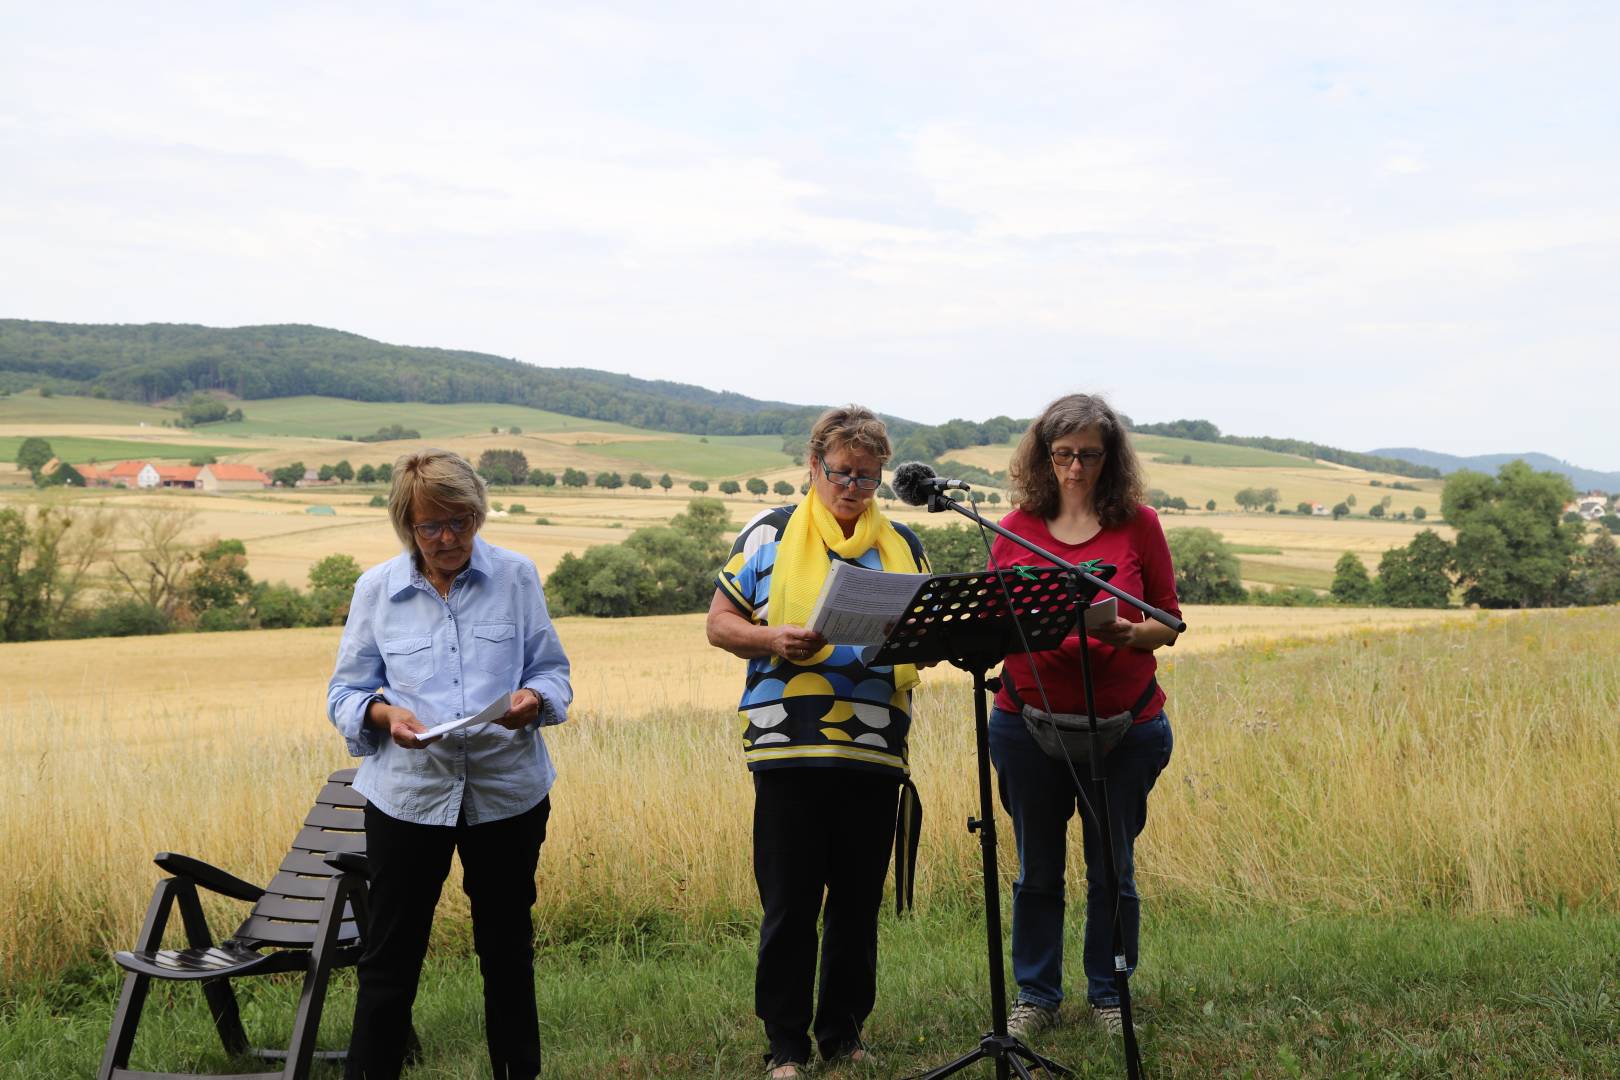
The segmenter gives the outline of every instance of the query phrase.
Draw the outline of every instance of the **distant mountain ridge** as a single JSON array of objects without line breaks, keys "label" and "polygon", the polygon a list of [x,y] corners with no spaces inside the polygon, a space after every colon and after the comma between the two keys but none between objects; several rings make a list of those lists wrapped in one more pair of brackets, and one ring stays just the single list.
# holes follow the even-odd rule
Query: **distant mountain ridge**
[{"label": "distant mountain ridge", "polygon": [[1395,458],[1435,468],[1446,474],[1466,469],[1492,474],[1496,473],[1502,465],[1515,460],[1523,460],[1534,470],[1557,472],[1569,477],[1578,492],[1600,490],[1609,493],[1620,493],[1620,472],[1607,472],[1581,468],[1539,452],[1461,456],[1409,447],[1375,449],[1367,452],[1374,455]]}]

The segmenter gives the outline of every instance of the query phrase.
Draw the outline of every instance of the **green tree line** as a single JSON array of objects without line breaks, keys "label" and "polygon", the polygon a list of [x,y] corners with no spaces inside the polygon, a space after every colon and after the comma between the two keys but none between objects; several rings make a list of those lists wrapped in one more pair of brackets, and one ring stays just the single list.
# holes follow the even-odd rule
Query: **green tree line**
[{"label": "green tree line", "polygon": [[163,507],[121,512],[103,508],[43,506],[29,511],[13,508],[0,509],[0,642],[154,634],[185,630],[216,631],[342,624],[360,568],[349,554],[328,555],[309,570],[307,592],[287,585],[253,581],[247,572],[245,547],[238,539],[187,540],[195,511]]}]

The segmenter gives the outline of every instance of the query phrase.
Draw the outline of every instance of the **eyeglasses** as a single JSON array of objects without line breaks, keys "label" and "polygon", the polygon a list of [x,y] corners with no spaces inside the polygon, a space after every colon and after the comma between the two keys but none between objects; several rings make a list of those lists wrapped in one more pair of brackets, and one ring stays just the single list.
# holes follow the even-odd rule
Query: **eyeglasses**
[{"label": "eyeglasses", "polygon": [[473,516],[460,516],[444,521],[432,521],[417,523],[413,525],[414,532],[423,540],[431,541],[439,539],[446,527],[454,534],[459,536],[472,528],[474,521]]},{"label": "eyeglasses", "polygon": [[1050,452],[1050,458],[1058,468],[1067,468],[1077,459],[1081,462],[1082,466],[1089,469],[1097,467],[1105,457],[1105,451],[1090,449],[1077,452],[1067,448],[1061,448]]},{"label": "eyeglasses", "polygon": [[847,472],[837,472],[831,471],[824,460],[821,464],[824,474],[829,481],[838,486],[846,488],[852,485],[862,491],[874,491],[882,484],[881,475],[877,477],[860,476]]}]

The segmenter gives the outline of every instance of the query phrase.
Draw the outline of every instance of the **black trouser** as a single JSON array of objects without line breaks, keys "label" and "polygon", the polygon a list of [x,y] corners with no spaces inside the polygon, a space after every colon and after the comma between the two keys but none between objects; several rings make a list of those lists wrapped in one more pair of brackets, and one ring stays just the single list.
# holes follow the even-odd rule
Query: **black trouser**
[{"label": "black trouser", "polygon": [[898,777],[842,767],[788,767],[755,772],[754,867],[763,909],[756,975],[756,1013],[764,1023],[773,1061],[809,1063],[812,989],[816,974],[818,914],[823,917],[819,990],[814,1015],[814,1035],[822,1056],[832,1060],[860,1046],[860,1032],[875,1003],[878,916],[895,827]]},{"label": "black trouser", "polygon": [[346,1075],[351,1080],[394,1080],[402,1070],[412,1009],[437,901],[454,851],[459,851],[483,982],[486,1039],[495,1080],[529,1080],[540,1073],[541,1054],[533,972],[533,928],[531,910],[536,899],[535,873],[550,811],[549,796],[532,809],[514,817],[478,825],[433,826],[400,821],[369,805],[364,813],[368,858],[371,864],[370,919],[358,968],[359,986]]}]

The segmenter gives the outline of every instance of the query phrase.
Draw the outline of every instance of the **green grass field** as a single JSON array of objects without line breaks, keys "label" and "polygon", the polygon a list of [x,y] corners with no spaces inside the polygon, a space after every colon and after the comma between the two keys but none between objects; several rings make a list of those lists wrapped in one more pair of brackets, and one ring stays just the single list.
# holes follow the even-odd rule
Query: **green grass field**
[{"label": "green grass field", "polygon": [[1186,458],[1191,458],[1187,465],[1240,468],[1282,467],[1291,468],[1328,468],[1325,464],[1311,459],[1257,448],[1153,435],[1132,434],[1131,439],[1138,452],[1150,460],[1180,463]]},{"label": "green grass field", "polygon": [[143,423],[156,427],[179,416],[176,411],[136,403],[65,395],[42,397],[35,391],[0,397],[0,425],[31,423],[90,424],[119,424],[138,425]]},{"label": "green grass field", "polygon": [[394,423],[419,431],[424,438],[487,433],[492,426],[506,429],[516,425],[528,434],[574,431],[639,433],[639,429],[616,423],[584,419],[522,406],[499,404],[439,404],[388,402],[362,402],[316,396],[301,396],[237,402],[246,417],[242,422],[207,425],[197,430],[208,432],[219,430],[245,434],[336,438],[342,435],[365,436]]},{"label": "green grass field", "polygon": [[[51,448],[59,458],[74,464],[91,462],[114,463],[125,460],[175,460],[183,463],[194,457],[211,454],[219,457],[258,451],[264,447],[247,444],[186,444],[62,436],[48,437]],[[23,437],[0,437],[0,461],[15,461]]]},{"label": "green grass field", "polygon": [[1328,590],[1332,584],[1333,574],[1329,571],[1303,567],[1281,565],[1253,559],[1239,559],[1241,576],[1244,581],[1280,586],[1301,586],[1318,590]]},{"label": "green grass field", "polygon": [[[1620,918],[1546,913],[1494,920],[1417,914],[1387,917],[1218,915],[1145,899],[1142,961],[1133,985],[1144,1069],[1148,1076],[1174,1078],[1408,1077],[1489,1080],[1620,1076]],[[735,922],[696,936],[655,924],[621,937],[564,939],[542,930],[536,983],[548,1077],[730,1078],[757,1075],[764,1039],[752,1012],[753,912],[738,912]],[[990,1024],[982,922],[978,908],[961,904],[882,921],[877,1005],[864,1033],[874,1061],[820,1072],[844,1080],[890,1079],[943,1064],[972,1048]],[[0,1004],[0,1078],[88,1076],[101,1056],[117,986],[109,960],[32,987]],[[425,1054],[407,1078],[486,1077],[480,985],[475,960],[441,952],[429,958],[415,1015]],[[130,1064],[149,1070],[241,1070],[220,1050],[197,986],[155,986]],[[1120,1046],[1079,1021],[1083,1009],[1067,1004],[1063,1026],[1036,1039],[1035,1046],[1087,1080],[1123,1076]],[[288,1032],[298,988],[290,979],[257,979],[239,985],[248,1035],[264,1045]],[[353,1008],[353,972],[342,972],[328,1000],[321,1045],[341,1046],[347,1039]],[[1066,951],[1078,956],[1079,937],[1071,932]],[[988,1065],[960,1075],[990,1076]],[[336,1077],[328,1065],[312,1075]]]},{"label": "green grass field", "polygon": [[643,462],[652,470],[700,476],[725,476],[763,473],[792,466],[792,458],[781,451],[782,439],[778,436],[709,436],[706,442],[695,436],[672,435],[663,439],[600,443],[591,448],[604,455]]}]

